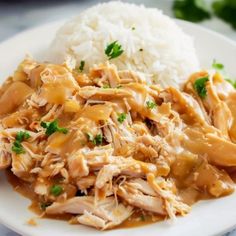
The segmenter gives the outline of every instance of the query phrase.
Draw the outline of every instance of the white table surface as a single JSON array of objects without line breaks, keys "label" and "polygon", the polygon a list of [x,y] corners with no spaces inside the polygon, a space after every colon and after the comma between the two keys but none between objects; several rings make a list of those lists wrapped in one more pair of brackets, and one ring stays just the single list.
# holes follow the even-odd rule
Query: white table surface
[{"label": "white table surface", "polygon": [[[0,42],[28,28],[45,23],[52,21],[59,20],[65,18],[71,17],[78,14],[81,10],[95,3],[100,2],[95,0],[72,1],[66,0],[68,1],[50,1],[42,0],[40,1],[29,1],[25,4],[17,2],[13,4],[5,3],[0,3]],[[214,30],[236,41],[236,32],[229,25],[216,18],[211,19],[200,24],[203,26]],[[142,3],[148,6],[157,7],[163,10],[168,15],[172,16],[171,7],[171,0],[129,0],[128,2]],[[19,235],[8,229],[0,224],[0,236],[19,236]],[[236,230],[227,234],[227,236],[236,236]]]}]

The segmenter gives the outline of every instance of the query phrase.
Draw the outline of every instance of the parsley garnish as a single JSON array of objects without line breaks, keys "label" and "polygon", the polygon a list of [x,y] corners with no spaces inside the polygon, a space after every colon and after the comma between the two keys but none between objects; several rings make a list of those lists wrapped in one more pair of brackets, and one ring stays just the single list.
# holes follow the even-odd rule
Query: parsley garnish
[{"label": "parsley garnish", "polygon": [[152,109],[156,107],[158,105],[156,103],[151,101],[147,101],[146,104],[148,109]]},{"label": "parsley garnish", "polygon": [[92,142],[93,142],[94,145],[101,145],[102,143],[103,138],[102,134],[97,134],[99,135],[96,135]]},{"label": "parsley garnish", "polygon": [[119,123],[123,123],[126,118],[126,113],[121,113],[119,114],[117,119]]},{"label": "parsley garnish", "polygon": [[206,86],[206,82],[210,80],[209,79],[208,77],[204,77],[197,79],[194,83],[194,88],[197,92],[198,94],[201,98],[205,98],[207,94]]},{"label": "parsley garnish", "polygon": [[68,129],[67,128],[63,128],[58,126],[58,120],[54,120],[53,122],[41,122],[41,126],[46,129],[46,133],[45,131],[46,135],[48,135],[49,136],[55,132],[60,132],[66,134],[68,133]]},{"label": "parsley garnish", "polygon": [[26,131],[19,131],[16,135],[16,137],[12,147],[12,151],[16,153],[16,154],[20,154],[25,153],[25,149],[24,151],[22,144],[20,143],[30,138],[30,134]]},{"label": "parsley garnish", "polygon": [[135,30],[135,27],[132,27],[132,30]]},{"label": "parsley garnish", "polygon": [[173,6],[174,16],[180,19],[186,20],[194,22],[199,22],[206,19],[209,19],[211,16],[208,9],[207,10],[206,4],[204,0],[175,0]]},{"label": "parsley garnish", "polygon": [[82,60],[80,63],[79,69],[81,73],[83,70],[85,65],[85,61]]},{"label": "parsley garnish", "polygon": [[141,221],[145,221],[145,216],[143,215],[141,215],[140,218]]},{"label": "parsley garnish", "polygon": [[105,86],[104,84],[102,88],[105,89],[110,88],[110,85],[109,84],[105,84]]},{"label": "parsley garnish", "polygon": [[228,82],[236,89],[236,80],[226,79],[224,79]]},{"label": "parsley garnish", "polygon": [[213,2],[212,7],[216,16],[217,16],[226,22],[230,24],[235,30],[236,28],[236,4],[235,0],[218,0]]},{"label": "parsley garnish", "polygon": [[218,71],[220,71],[224,70],[224,65],[218,62],[214,59],[212,64],[212,68],[213,68]]},{"label": "parsley garnish", "polygon": [[105,54],[109,57],[107,58],[110,60],[119,56],[124,52],[121,45],[117,43],[119,42],[115,41],[110,44],[108,45],[107,46],[105,50]]},{"label": "parsley garnish", "polygon": [[95,145],[101,145],[103,140],[103,138],[102,134],[97,134],[94,138],[92,134],[88,133],[87,134],[88,140],[94,144]]},{"label": "parsley garnish", "polygon": [[50,190],[50,193],[55,196],[59,196],[63,191],[63,188],[59,185],[53,185]]},{"label": "parsley garnish", "polygon": [[43,202],[39,204],[41,205],[40,206],[41,210],[45,211],[47,207],[51,205],[53,203],[47,202]]}]

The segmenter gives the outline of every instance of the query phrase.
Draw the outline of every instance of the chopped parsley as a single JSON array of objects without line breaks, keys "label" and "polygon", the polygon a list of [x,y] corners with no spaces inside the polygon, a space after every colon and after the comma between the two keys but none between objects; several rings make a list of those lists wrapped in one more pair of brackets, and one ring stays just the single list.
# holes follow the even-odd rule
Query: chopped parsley
[{"label": "chopped parsley", "polygon": [[205,98],[207,94],[206,85],[207,81],[209,81],[209,78],[207,77],[203,77],[198,79],[194,82],[194,88],[197,92],[198,94],[201,98]]},{"label": "chopped parsley", "polygon": [[218,62],[214,59],[212,64],[212,68],[213,68],[218,71],[220,71],[224,70],[224,65]]},{"label": "chopped parsley", "polygon": [[172,7],[175,17],[176,17],[180,19],[186,20],[194,22],[198,22],[211,18],[211,15],[209,9],[208,9],[204,0],[175,0]]},{"label": "chopped parsley", "polygon": [[102,88],[105,89],[110,88],[110,85],[109,84],[105,84],[105,86],[104,84]]},{"label": "chopped parsley", "polygon": [[130,29],[134,30],[137,28],[133,27]]},{"label": "chopped parsley", "polygon": [[216,16],[223,20],[224,21],[228,23],[235,29],[236,29],[236,1],[234,0],[215,0],[212,5],[213,10]]},{"label": "chopped parsley", "polygon": [[146,104],[148,109],[152,109],[156,107],[157,105],[155,102],[151,101],[147,101]]},{"label": "chopped parsley", "polygon": [[124,52],[121,45],[116,41],[113,42],[108,45],[107,46],[105,50],[105,54],[107,55],[109,60],[110,60],[119,56]]},{"label": "chopped parsley", "polygon": [[56,132],[60,132],[66,134],[68,133],[68,129],[67,128],[59,127],[58,125],[58,121],[57,119],[51,122],[41,122],[40,126],[41,124],[41,128],[42,127],[46,129],[46,135],[50,136],[52,134]]},{"label": "chopped parsley", "polygon": [[119,85],[116,87],[117,89],[122,88],[122,85]]},{"label": "chopped parsley", "polygon": [[103,138],[102,134],[97,134],[94,138],[92,134],[88,133],[87,132],[88,141],[92,142],[94,145],[101,145],[103,140]]},{"label": "chopped parsley", "polygon": [[126,113],[120,113],[118,116],[117,121],[118,119],[118,122],[122,124],[126,118]]},{"label": "chopped parsley", "polygon": [[53,185],[50,190],[50,193],[55,196],[57,197],[58,196],[63,192],[63,188],[59,185]]},{"label": "chopped parsley", "polygon": [[96,145],[101,145],[102,143],[103,138],[102,134],[99,134],[95,136],[93,140],[93,144]]},{"label": "chopped parsley", "polygon": [[81,73],[84,69],[85,63],[86,62],[82,60],[80,63],[79,69]]},{"label": "chopped parsley", "polygon": [[226,79],[224,79],[228,82],[236,89],[236,80]]},{"label": "chopped parsley", "polygon": [[146,220],[144,215],[141,215],[140,217],[140,221],[145,221]]},{"label": "chopped parsley", "polygon": [[43,202],[41,203],[40,204],[40,209],[44,211],[45,211],[47,207],[51,205],[52,203],[47,202]]},{"label": "chopped parsley", "polygon": [[29,139],[30,138],[30,134],[26,131],[19,131],[16,135],[16,137],[12,147],[12,151],[16,153],[16,154],[20,154],[25,153],[25,151],[21,143],[22,142],[25,140]]}]

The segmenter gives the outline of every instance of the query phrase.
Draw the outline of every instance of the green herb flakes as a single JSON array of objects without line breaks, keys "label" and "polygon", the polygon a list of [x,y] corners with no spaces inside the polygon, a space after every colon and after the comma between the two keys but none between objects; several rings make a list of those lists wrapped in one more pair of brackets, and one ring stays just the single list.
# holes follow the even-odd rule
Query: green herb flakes
[{"label": "green herb flakes", "polygon": [[209,78],[208,77],[205,77],[197,79],[194,83],[194,88],[197,92],[198,94],[201,98],[205,98],[207,94],[206,85],[207,81],[209,81]]},{"label": "green herb flakes", "polygon": [[214,59],[212,64],[212,68],[213,68],[218,71],[220,71],[224,70],[224,65],[218,62]]},{"label": "green herb flakes", "polygon": [[120,113],[118,116],[117,121],[118,119],[118,122],[122,124],[126,118],[126,114],[124,113]]},{"label": "green herb flakes", "polygon": [[157,105],[155,102],[151,101],[147,101],[146,104],[148,109],[152,109],[156,107]]},{"label": "green herb flakes", "polygon": [[56,197],[60,195],[63,191],[63,188],[59,185],[53,185],[50,190],[50,193]]},{"label": "green herb flakes", "polygon": [[68,129],[67,128],[59,127],[58,124],[58,120],[55,120],[51,122],[41,122],[41,127],[42,127],[46,129],[46,135],[50,136],[52,134],[56,132],[60,132],[66,134],[68,133]]},{"label": "green herb flakes", "polygon": [[86,62],[82,60],[80,63],[79,69],[81,73],[84,69],[85,63]]},{"label": "green herb flakes", "polygon": [[124,52],[121,45],[116,41],[112,42],[111,44],[107,45],[106,50],[105,48],[105,53],[108,57],[109,61],[110,60],[119,56]]},{"label": "green herb flakes", "polygon": [[29,139],[30,138],[30,134],[26,131],[19,131],[16,135],[16,137],[12,147],[12,151],[16,153],[16,154],[20,154],[25,153],[25,151],[21,143],[22,142],[25,140]]}]

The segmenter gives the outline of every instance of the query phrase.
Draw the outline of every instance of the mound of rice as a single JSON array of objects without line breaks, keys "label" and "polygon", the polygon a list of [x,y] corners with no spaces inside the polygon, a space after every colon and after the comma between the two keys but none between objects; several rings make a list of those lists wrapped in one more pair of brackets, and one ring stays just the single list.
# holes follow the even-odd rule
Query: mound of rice
[{"label": "mound of rice", "polygon": [[170,86],[179,87],[188,77],[191,73],[199,69],[199,65],[192,39],[182,31],[172,19],[165,15],[159,10],[122,2],[110,2],[97,5],[85,11],[77,17],[67,23],[59,29],[53,42],[52,43],[50,52],[53,57],[53,62],[62,62],[67,56],[71,56],[75,58],[78,66],[82,60],[85,61],[85,70],[94,65],[107,61],[108,59],[104,51],[107,45],[114,41],[118,41],[122,46],[124,53],[117,58],[111,60],[111,63],[115,64],[118,68],[124,70],[129,69],[142,72],[148,75],[149,82],[160,83],[163,87]]}]

